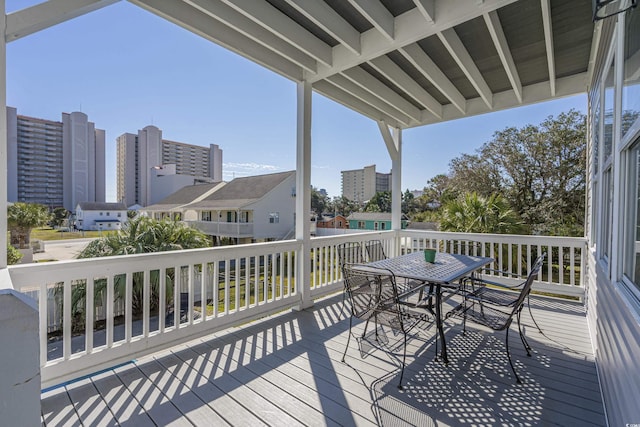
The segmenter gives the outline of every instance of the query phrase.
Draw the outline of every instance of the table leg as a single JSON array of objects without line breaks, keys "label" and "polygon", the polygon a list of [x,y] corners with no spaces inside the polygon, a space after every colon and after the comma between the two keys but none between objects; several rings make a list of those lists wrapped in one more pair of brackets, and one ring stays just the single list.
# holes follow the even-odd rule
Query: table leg
[{"label": "table leg", "polygon": [[441,286],[438,284],[436,288],[436,305],[435,309],[436,313],[436,322],[438,331],[442,344],[442,350],[441,352],[444,363],[448,365],[448,359],[446,345],[443,323],[442,318],[442,303]]}]

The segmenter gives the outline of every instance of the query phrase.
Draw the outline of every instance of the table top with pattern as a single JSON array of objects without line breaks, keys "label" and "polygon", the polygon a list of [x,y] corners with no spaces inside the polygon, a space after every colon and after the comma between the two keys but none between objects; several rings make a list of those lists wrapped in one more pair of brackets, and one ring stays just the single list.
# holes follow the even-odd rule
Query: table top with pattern
[{"label": "table top with pattern", "polygon": [[393,272],[395,276],[437,284],[443,284],[452,283],[478,269],[485,266],[495,260],[493,258],[437,252],[434,264],[425,261],[423,251],[417,251],[408,254],[369,263],[366,265],[376,268],[387,269]]}]

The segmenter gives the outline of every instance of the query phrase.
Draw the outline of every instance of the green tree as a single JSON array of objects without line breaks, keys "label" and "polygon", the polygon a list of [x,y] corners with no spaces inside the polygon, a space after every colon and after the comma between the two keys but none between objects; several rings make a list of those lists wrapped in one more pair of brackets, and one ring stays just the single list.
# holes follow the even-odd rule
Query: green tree
[{"label": "green tree", "polygon": [[55,227],[59,227],[65,225],[64,223],[66,219],[70,217],[70,212],[66,209],[63,207],[58,207],[53,210],[53,212],[51,221],[51,225]]},{"label": "green tree", "polygon": [[350,215],[351,213],[359,211],[360,208],[358,204],[342,196],[334,198],[332,202],[333,208],[336,213],[341,214],[346,217]]},{"label": "green tree", "polygon": [[457,198],[458,194],[449,176],[445,174],[439,174],[430,179],[424,189],[423,195],[421,197],[421,205],[424,205],[422,210],[426,209],[429,204],[438,204],[442,205]]},{"label": "green tree", "polygon": [[325,211],[330,207],[330,202],[328,197],[325,193],[321,193],[317,188],[313,187],[311,189],[311,210],[316,213],[320,218]]},{"label": "green tree", "polygon": [[[207,247],[211,245],[208,236],[198,230],[188,227],[183,223],[170,220],[156,220],[141,216],[128,222],[126,226],[120,231],[92,241],[78,256],[78,258],[88,258],[190,249]],[[86,296],[86,282],[75,284],[72,296],[72,311],[76,324],[81,325],[84,321],[84,303]],[[134,316],[141,315],[143,308],[143,288],[144,278],[142,272],[133,273],[132,311]],[[152,270],[150,274],[151,293],[150,300],[150,308],[152,313],[158,309],[159,295],[159,270]],[[126,279],[124,275],[115,275],[114,280],[114,294],[116,299],[125,298]],[[166,287],[167,302],[172,300],[175,271],[169,270],[166,277]],[[96,302],[105,296],[106,282],[103,278],[94,283]],[[57,288],[57,294],[62,297],[62,288]]]},{"label": "green tree", "polygon": [[23,256],[23,254],[15,248],[9,244],[7,242],[7,263],[8,265],[12,265],[16,264],[20,261]]},{"label": "green tree", "polygon": [[10,244],[21,249],[29,248],[30,242],[30,233],[33,228],[44,226],[50,221],[51,217],[47,207],[43,205],[31,203],[16,202],[8,207],[7,213],[8,227],[10,231]]},{"label": "green tree", "polygon": [[402,214],[409,215],[416,211],[417,211],[415,198],[412,192],[407,189],[402,195]]},{"label": "green tree", "polygon": [[510,127],[495,133],[492,140],[486,143],[474,155],[464,154],[450,162],[450,189],[463,193],[474,193],[486,197],[496,193],[503,195],[513,210],[534,233],[573,236],[583,234],[584,221],[586,177],[584,172],[586,165],[586,117],[579,112],[572,110],[554,117],[550,116],[538,126],[528,125],[521,128]]},{"label": "green tree", "polygon": [[497,194],[486,197],[473,193],[468,193],[454,200],[447,203],[441,212],[440,229],[446,231],[473,233],[483,233],[516,234],[522,232],[522,224],[517,215],[509,206],[508,202]]},{"label": "green tree", "polygon": [[364,210],[366,212],[391,212],[391,192],[385,191],[387,192],[377,192],[367,203]]}]

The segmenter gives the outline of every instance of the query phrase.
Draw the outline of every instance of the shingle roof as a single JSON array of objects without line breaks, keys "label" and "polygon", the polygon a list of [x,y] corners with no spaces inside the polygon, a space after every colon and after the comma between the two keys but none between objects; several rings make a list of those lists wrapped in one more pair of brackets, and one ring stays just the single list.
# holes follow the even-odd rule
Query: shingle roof
[{"label": "shingle roof", "polygon": [[220,189],[198,202],[192,203],[187,207],[191,208],[233,209],[241,208],[262,198],[288,178],[295,175],[295,171],[285,172],[236,178]]},{"label": "shingle roof", "polygon": [[391,221],[392,217],[391,213],[375,212],[354,212],[346,218],[349,220],[378,220]]},{"label": "shingle roof", "polygon": [[217,182],[216,183],[200,184],[192,185],[184,187],[168,196],[155,204],[142,208],[142,210],[149,211],[167,211],[186,204],[192,203],[200,197],[222,183]]},{"label": "shingle roof", "polygon": [[91,211],[103,210],[101,211],[110,210],[127,210],[126,204],[119,202],[79,202],[78,205],[83,211],[93,210]]}]

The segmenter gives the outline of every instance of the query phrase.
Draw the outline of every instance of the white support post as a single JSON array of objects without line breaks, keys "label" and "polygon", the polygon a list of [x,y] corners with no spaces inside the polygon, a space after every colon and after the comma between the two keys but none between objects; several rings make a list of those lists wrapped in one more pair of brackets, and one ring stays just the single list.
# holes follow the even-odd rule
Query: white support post
[{"label": "white support post", "polygon": [[310,293],[311,260],[310,255],[310,222],[309,217],[311,210],[311,183],[310,179],[311,165],[311,122],[312,88],[310,83],[304,81],[297,84],[297,139],[296,162],[296,223],[296,240],[301,243],[301,252],[297,258],[296,287],[300,295],[300,304],[297,309],[304,309],[313,305]]},{"label": "white support post", "polygon": [[[397,235],[401,228],[402,207],[401,203],[402,193],[401,185],[402,163],[402,130],[399,128],[394,128],[392,133],[384,121],[379,121],[378,125],[392,162],[392,229]],[[392,249],[392,254],[399,255],[397,252],[397,244]]]},{"label": "white support post", "polygon": [[0,9],[4,17],[0,21],[0,29],[2,36],[2,40],[0,43],[0,174],[3,178],[0,182],[0,269],[7,268],[7,191],[8,185],[7,181],[8,175],[7,152],[8,152],[7,129],[6,98],[6,40],[5,36],[6,28],[5,0],[0,0]]}]

